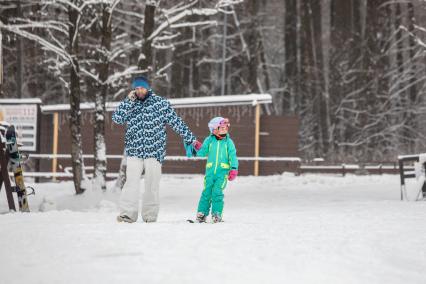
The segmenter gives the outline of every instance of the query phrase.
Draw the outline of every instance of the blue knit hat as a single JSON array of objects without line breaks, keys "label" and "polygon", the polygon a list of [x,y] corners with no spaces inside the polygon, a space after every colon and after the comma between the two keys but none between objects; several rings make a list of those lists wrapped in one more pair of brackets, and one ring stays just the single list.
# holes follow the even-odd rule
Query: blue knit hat
[{"label": "blue knit hat", "polygon": [[150,86],[148,81],[145,77],[141,76],[137,76],[139,77],[135,77],[132,82],[132,89],[134,89],[142,87],[148,90],[150,89]]}]

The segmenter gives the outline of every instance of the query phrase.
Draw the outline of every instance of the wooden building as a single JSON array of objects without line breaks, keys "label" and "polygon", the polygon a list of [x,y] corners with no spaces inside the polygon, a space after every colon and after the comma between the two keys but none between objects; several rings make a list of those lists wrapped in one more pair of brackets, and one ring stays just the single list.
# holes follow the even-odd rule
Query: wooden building
[{"label": "wooden building", "polygon": [[[286,171],[294,171],[298,166],[298,141],[299,119],[294,116],[273,116],[264,114],[272,100],[269,94],[252,95],[241,95],[206,97],[174,99],[170,99],[171,104],[201,142],[209,133],[207,124],[210,119],[216,116],[228,117],[231,123],[230,134],[237,147],[237,153],[240,158],[240,175],[258,175],[277,174]],[[40,139],[39,154],[70,154],[71,140],[68,121],[69,105],[47,105],[41,106],[40,127],[39,131]],[[203,173],[205,161],[179,159],[185,156],[182,139],[168,127],[167,154],[166,160],[163,166],[163,173]],[[120,158],[123,154],[125,126],[118,125],[112,122],[111,117],[113,111],[118,106],[119,102],[107,103],[106,130],[106,142],[108,162],[107,173],[117,173],[120,165]],[[81,104],[83,153],[92,156],[94,149],[93,104]],[[37,166],[40,172],[62,172],[71,166],[70,157],[66,158],[41,159]],[[89,170],[93,164],[93,158],[85,156],[85,165]],[[266,161],[254,161],[254,157],[271,158]],[[297,159],[281,159],[284,157],[291,157]]]}]

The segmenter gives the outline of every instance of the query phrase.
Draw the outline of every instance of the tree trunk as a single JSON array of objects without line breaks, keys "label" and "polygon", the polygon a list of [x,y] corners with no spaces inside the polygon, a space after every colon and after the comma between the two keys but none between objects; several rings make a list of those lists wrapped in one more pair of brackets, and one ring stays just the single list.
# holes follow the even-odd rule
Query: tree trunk
[{"label": "tree trunk", "polygon": [[[410,88],[409,92],[410,96],[410,102],[411,102],[413,106],[416,102],[417,91],[417,87],[414,83],[416,80],[415,73],[416,75],[415,54],[415,47],[416,45],[415,40],[412,35],[409,38],[409,55],[411,63],[411,69]],[[414,6],[412,2],[407,2],[408,16],[408,29],[411,34],[415,34],[415,23],[416,21],[414,11]]]},{"label": "tree trunk", "polygon": [[147,72],[148,76],[152,75],[154,70],[152,59],[152,41],[148,39],[154,30],[155,22],[155,12],[157,4],[157,1],[147,0],[145,7],[144,30],[143,34],[141,54],[138,60],[138,65],[140,70]]},{"label": "tree trunk", "polygon": [[171,68],[171,82],[169,85],[169,94],[174,97],[183,97],[184,82],[183,77],[184,69],[182,56],[179,54],[184,51],[185,47],[184,45],[177,45],[172,52],[173,52],[172,56],[172,60],[173,64]]},{"label": "tree trunk", "polygon": [[[195,52],[192,53],[190,64],[191,64],[192,82],[190,86],[191,90],[191,96],[199,96],[200,83],[200,79],[199,68],[197,65],[197,59],[201,57],[200,56],[199,48],[197,48]],[[194,27],[193,30],[193,38],[194,42],[198,39],[194,38],[197,36],[197,32]],[[191,44],[191,47],[195,45],[196,44]]]},{"label": "tree trunk", "polygon": [[105,132],[106,98],[108,94],[108,83],[107,83],[109,72],[109,54],[111,47],[111,36],[112,32],[111,27],[111,7],[107,4],[102,4],[102,23],[101,42],[101,46],[99,78],[101,82],[100,92],[96,92],[95,105],[95,120],[94,147],[95,145],[94,154],[95,158],[94,165],[94,183],[95,189],[99,189],[106,190],[106,174],[107,166],[106,153]]},{"label": "tree trunk", "polygon": [[396,54],[396,59],[398,68],[398,72],[395,79],[398,81],[402,81],[402,82],[398,84],[397,91],[403,87],[403,85],[404,65],[403,52],[404,52],[403,48],[402,31],[400,27],[402,22],[402,18],[401,5],[400,3],[395,3],[395,20],[394,22],[396,34],[396,47],[397,45]]},{"label": "tree trunk", "polygon": [[[409,97],[409,106],[410,110],[408,117],[408,123],[411,131],[410,135],[413,141],[410,143],[408,151],[412,153],[417,151],[417,144],[415,140],[417,135],[412,131],[418,129],[417,117],[415,114],[415,110],[417,99],[417,93],[416,74],[415,50],[416,46],[415,40],[413,36],[409,36],[409,54],[410,62]],[[414,11],[414,6],[412,2],[407,2],[408,16],[408,29],[411,34],[415,35],[415,30],[414,26],[416,21]]]},{"label": "tree trunk", "polygon": [[[23,81],[23,74],[24,70],[23,65],[23,40],[21,36],[17,37],[17,75],[16,79],[17,89],[17,96],[18,98],[22,98]],[[17,3],[17,17],[19,18],[23,18],[22,12],[21,1],[22,0],[18,0]]]},{"label": "tree trunk", "polygon": [[265,84],[265,91],[269,91],[271,86],[269,73],[267,63],[266,54],[264,45],[264,41],[263,39],[259,39],[260,41],[260,60],[262,65],[262,69],[263,77]]},{"label": "tree trunk", "polygon": [[389,67],[389,59],[386,53],[388,46],[388,39],[390,36],[390,10],[388,5],[382,5],[387,1],[384,0],[380,1],[367,1],[366,36],[366,52],[369,52],[364,56],[365,68],[366,88],[363,94],[365,105],[361,108],[366,110],[363,115],[363,120],[361,125],[364,129],[360,135],[364,141],[361,157],[365,160],[374,160],[374,153],[381,154],[374,149],[379,145],[386,146],[388,141],[376,135],[386,128],[386,121],[383,117],[384,106],[389,92],[389,80],[385,75]]},{"label": "tree trunk", "polygon": [[[321,115],[323,107],[322,104],[322,99],[320,85],[320,77],[319,79],[316,65],[319,58],[316,46],[314,20],[313,13],[311,9],[311,0],[307,0],[300,4],[299,8],[300,10],[301,28],[303,40],[301,40],[301,44],[299,48],[302,53],[301,59],[303,58],[301,69],[303,75],[304,81],[301,85],[301,89],[308,99],[308,103],[305,107],[305,112],[306,109],[310,110],[308,115],[313,118],[312,134],[314,138],[314,153],[316,157],[323,157],[324,151],[323,147],[324,141],[322,126]],[[320,11],[314,11],[317,13]]]},{"label": "tree trunk", "polygon": [[321,117],[322,129],[324,140],[324,154],[329,160],[331,154],[334,153],[334,148],[332,143],[333,137],[331,122],[330,106],[329,67],[330,62],[329,55],[329,50],[331,46],[330,37],[330,0],[324,0],[317,4],[313,3],[316,8],[321,12],[319,17],[314,17],[315,20],[314,25],[320,29],[314,33],[317,37],[316,41],[320,46],[320,51],[321,59],[318,66],[317,72],[320,72],[319,77],[322,77],[322,86],[321,90],[322,104],[322,110]]},{"label": "tree trunk", "polygon": [[3,57],[3,38],[1,28],[0,31],[0,97],[3,97],[3,84],[4,80],[3,75],[4,75],[3,70],[4,72],[4,65],[3,67],[4,62]]},{"label": "tree trunk", "polygon": [[257,93],[259,90],[257,83],[258,76],[257,75],[258,59],[259,43],[258,38],[259,34],[258,32],[259,24],[257,18],[257,14],[259,9],[259,5],[258,1],[254,0],[249,0],[247,6],[248,4],[248,14],[250,23],[248,29],[247,36],[247,40],[249,52],[248,73],[248,93]]},{"label": "tree trunk", "polygon": [[71,152],[72,160],[73,178],[76,194],[82,194],[85,190],[82,183],[84,177],[84,167],[82,149],[80,106],[80,81],[78,55],[78,36],[74,36],[78,33],[77,21],[78,17],[78,11],[70,7],[68,13],[70,23],[69,26],[69,52],[72,58],[72,63],[70,67],[70,114],[69,119],[71,135]]},{"label": "tree trunk", "polygon": [[298,64],[297,56],[298,36],[299,36],[297,27],[298,21],[297,4],[297,0],[286,0],[285,5],[285,27],[284,32],[285,62],[284,60],[285,78],[284,80],[285,84],[285,88],[282,109],[283,107],[283,113],[290,111],[293,112],[296,108],[294,104],[296,93],[296,87]]}]

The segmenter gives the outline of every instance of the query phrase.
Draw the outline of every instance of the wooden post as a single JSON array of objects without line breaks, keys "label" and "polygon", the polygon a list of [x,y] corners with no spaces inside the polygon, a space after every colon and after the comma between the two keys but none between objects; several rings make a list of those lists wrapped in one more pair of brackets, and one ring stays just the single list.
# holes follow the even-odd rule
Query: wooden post
[{"label": "wooden post", "polygon": [[258,103],[256,103],[255,110],[255,155],[256,161],[255,159],[254,166],[254,176],[258,176],[259,174],[259,160],[257,160],[258,157],[259,159],[260,145],[260,104]]},{"label": "wooden post", "polygon": [[[57,155],[58,149],[58,141],[59,121],[59,116],[58,112],[55,112],[53,115],[53,151],[53,155]],[[57,159],[55,156],[52,160],[52,173],[54,173],[55,175],[57,168]],[[56,178],[54,175],[53,178],[54,182],[56,179]]]},{"label": "wooden post", "polygon": [[5,147],[4,143],[0,143],[0,154],[1,178],[5,185],[6,193],[8,204],[9,210],[12,211],[16,211],[16,209],[12,193],[12,190],[8,172],[8,160],[6,154]]},{"label": "wooden post", "polygon": [[[422,194],[421,198],[426,198],[426,182],[425,180],[422,186],[421,193]],[[425,170],[426,168],[426,163],[422,163],[424,164],[422,165]],[[420,196],[420,191],[419,194]]]},{"label": "wooden post", "polygon": [[399,165],[400,181],[400,196],[401,202],[404,198],[403,192],[405,188],[405,181],[404,170],[404,166],[403,159],[399,159],[398,161]]}]

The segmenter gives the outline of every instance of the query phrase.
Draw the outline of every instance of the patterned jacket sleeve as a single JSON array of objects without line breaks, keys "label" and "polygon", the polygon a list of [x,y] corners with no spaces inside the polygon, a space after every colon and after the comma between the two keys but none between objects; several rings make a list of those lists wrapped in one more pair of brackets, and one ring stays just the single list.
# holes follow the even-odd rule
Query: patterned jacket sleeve
[{"label": "patterned jacket sleeve", "polygon": [[236,148],[234,142],[230,139],[229,138],[228,145],[228,153],[231,169],[235,169],[238,170],[238,166],[239,166]]},{"label": "patterned jacket sleeve", "polygon": [[112,116],[112,120],[117,124],[123,124],[127,122],[129,117],[128,115],[133,105],[133,101],[132,103],[128,98],[124,98],[126,99],[122,101],[114,112]]},{"label": "patterned jacket sleeve", "polygon": [[185,123],[183,121],[177,114],[168,101],[166,101],[165,118],[166,123],[178,134],[183,138],[185,143],[189,144],[196,140],[196,138]]}]

